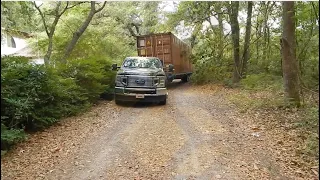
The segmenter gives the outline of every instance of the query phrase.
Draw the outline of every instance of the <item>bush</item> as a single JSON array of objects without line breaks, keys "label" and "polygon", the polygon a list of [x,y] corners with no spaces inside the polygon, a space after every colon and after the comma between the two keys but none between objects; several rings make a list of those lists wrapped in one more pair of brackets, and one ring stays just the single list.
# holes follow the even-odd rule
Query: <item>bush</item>
[{"label": "bush", "polygon": [[99,98],[101,94],[106,93],[111,93],[114,88],[115,72],[111,70],[111,64],[109,60],[97,58],[91,59],[81,59],[73,60],[67,65],[62,65],[60,69],[61,69],[61,74],[65,77],[69,77],[73,78],[78,86],[82,88],[82,93],[88,97],[89,102],[94,102]]},{"label": "bush", "polygon": [[25,139],[25,134],[22,129],[9,129],[3,124],[1,124],[1,149],[7,149],[12,145]]},{"label": "bush", "polygon": [[196,84],[200,84],[213,83],[222,82],[227,79],[231,79],[232,75],[230,72],[230,71],[227,66],[224,65],[218,66],[211,65],[214,64],[209,61],[211,60],[207,60],[201,63],[199,62],[195,64],[194,72],[191,78],[191,81]]},{"label": "bush", "polygon": [[284,107],[286,106],[284,99],[283,86],[282,78],[281,77],[264,73],[260,74],[255,74],[249,75],[244,79],[240,80],[240,87],[243,89],[239,93],[231,95],[230,98],[231,101],[240,107],[241,111],[244,112],[251,109],[272,108],[270,109]]},{"label": "bush", "polygon": [[308,161],[314,161],[314,159],[319,160],[319,112],[319,108],[315,106],[310,106],[312,107],[306,107],[301,111],[303,115],[300,119],[300,120],[295,123],[295,127],[300,131],[301,136],[304,136],[304,141],[302,145],[302,149],[297,152],[300,152],[303,158]]},{"label": "bush", "polygon": [[103,92],[110,92],[114,83],[114,73],[110,70],[110,66],[107,60],[96,60],[92,59],[72,61],[66,66],[61,66],[57,68],[47,68],[42,65],[37,65],[31,64],[27,58],[21,57],[6,57],[1,58],[1,139],[2,149],[6,149],[24,138],[24,131],[37,130],[45,128],[51,125],[63,117],[74,115],[90,105],[98,99]]},{"label": "bush", "polygon": [[266,89],[273,90],[279,90],[283,89],[283,81],[281,76],[277,76],[269,74],[263,73],[259,74],[257,74],[247,75],[248,76],[244,79],[242,79],[240,83],[241,85],[244,89],[253,90],[268,90]]}]

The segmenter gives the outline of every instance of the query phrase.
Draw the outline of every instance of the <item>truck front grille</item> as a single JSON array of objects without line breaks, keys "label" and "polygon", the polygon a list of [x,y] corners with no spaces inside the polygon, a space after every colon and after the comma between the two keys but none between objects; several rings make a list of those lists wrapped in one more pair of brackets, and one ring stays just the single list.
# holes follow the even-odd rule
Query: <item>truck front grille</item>
[{"label": "truck front grille", "polygon": [[144,91],[129,90],[125,90],[126,93],[141,94],[156,94],[156,90]]},{"label": "truck front grille", "polygon": [[134,76],[133,76],[128,76],[128,82],[127,87],[153,87],[153,78],[151,77]]}]

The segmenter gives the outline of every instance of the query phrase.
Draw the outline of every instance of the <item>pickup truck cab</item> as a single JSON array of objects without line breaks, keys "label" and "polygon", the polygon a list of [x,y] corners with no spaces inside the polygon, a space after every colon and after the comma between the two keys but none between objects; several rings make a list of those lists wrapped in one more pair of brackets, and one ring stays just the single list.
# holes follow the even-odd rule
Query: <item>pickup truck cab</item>
[{"label": "pickup truck cab", "polygon": [[166,104],[168,94],[166,86],[167,86],[167,80],[163,65],[160,59],[156,57],[127,57],[119,68],[116,63],[112,65],[112,70],[118,70],[116,77],[115,84],[115,101],[117,105],[122,102],[131,101],[135,102],[139,101],[146,102],[156,102],[162,105]]}]

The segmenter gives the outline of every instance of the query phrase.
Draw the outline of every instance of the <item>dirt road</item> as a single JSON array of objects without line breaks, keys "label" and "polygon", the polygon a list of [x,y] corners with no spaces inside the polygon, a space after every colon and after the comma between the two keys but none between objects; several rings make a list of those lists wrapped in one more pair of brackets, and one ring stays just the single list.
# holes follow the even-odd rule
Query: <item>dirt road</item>
[{"label": "dirt road", "polygon": [[233,106],[225,99],[223,90],[213,91],[205,91],[199,87],[195,87],[188,84],[174,83],[169,88],[169,98],[166,106],[142,104],[118,106],[113,102],[103,102],[93,108],[88,112],[78,116],[69,118],[44,132],[40,132],[30,136],[30,138],[8,154],[1,161],[1,178],[5,180],[18,179],[63,179],[70,180],[123,179],[227,179],[300,179],[285,171],[282,166],[277,163],[277,155],[271,153],[261,134],[255,133],[253,124],[244,117],[240,116]]}]

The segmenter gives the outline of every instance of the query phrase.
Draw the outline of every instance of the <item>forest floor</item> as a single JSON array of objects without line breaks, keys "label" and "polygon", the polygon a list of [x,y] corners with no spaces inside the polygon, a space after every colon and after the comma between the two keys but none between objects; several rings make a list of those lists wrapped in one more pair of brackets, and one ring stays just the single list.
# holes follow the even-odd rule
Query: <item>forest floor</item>
[{"label": "forest floor", "polygon": [[[230,89],[217,85],[194,86],[188,83],[184,84],[176,82],[170,85],[167,105],[163,106],[148,104],[130,104],[121,106],[115,105],[114,101],[101,101],[87,112],[80,115],[64,119],[49,129],[29,135],[28,139],[16,146],[1,158],[1,179],[5,180],[18,179],[24,180],[47,179],[90,180],[103,179],[226,179],[230,180],[235,179],[318,179],[318,160],[306,156],[304,144],[306,138],[294,124],[302,118],[298,110],[278,110],[272,109],[245,110],[234,102],[234,94],[239,93],[240,89]],[[317,139],[319,134],[313,134]]]}]

